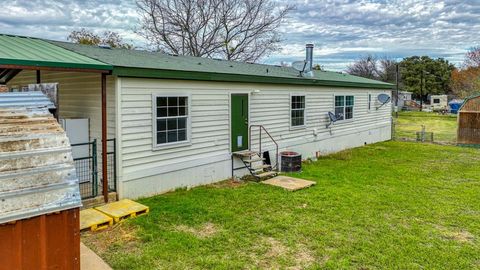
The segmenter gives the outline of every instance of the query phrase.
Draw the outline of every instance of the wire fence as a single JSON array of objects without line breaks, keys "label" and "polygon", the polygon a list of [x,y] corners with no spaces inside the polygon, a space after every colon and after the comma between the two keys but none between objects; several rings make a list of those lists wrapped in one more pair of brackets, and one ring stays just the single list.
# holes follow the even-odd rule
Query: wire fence
[{"label": "wire fence", "polygon": [[[76,144],[72,144],[72,149],[74,152],[82,148],[84,154],[80,157],[73,158],[76,169],[76,173],[79,180],[80,190],[80,194],[83,199],[93,198],[99,195],[99,190],[101,194],[103,185],[101,167],[101,158],[99,161],[98,156],[101,156],[101,152],[98,152],[97,141],[93,140],[92,142]],[[107,154],[107,168],[108,190],[109,192],[113,192],[117,190],[116,181],[116,158],[115,139],[108,139],[107,143],[111,144],[110,150]]]},{"label": "wire fence", "polygon": [[398,114],[398,119],[394,117],[392,131],[393,140],[423,142],[429,142],[455,145],[457,141],[457,121],[455,115],[448,115],[435,113],[417,112],[403,112]]},{"label": "wire fence", "polygon": [[76,169],[76,173],[79,180],[80,190],[80,194],[83,200],[84,199],[95,197],[98,195],[98,181],[97,158],[97,147],[96,140],[91,141],[93,142],[74,144],[72,144],[72,151],[75,153],[82,151],[83,155],[81,157],[77,157],[73,159]]}]

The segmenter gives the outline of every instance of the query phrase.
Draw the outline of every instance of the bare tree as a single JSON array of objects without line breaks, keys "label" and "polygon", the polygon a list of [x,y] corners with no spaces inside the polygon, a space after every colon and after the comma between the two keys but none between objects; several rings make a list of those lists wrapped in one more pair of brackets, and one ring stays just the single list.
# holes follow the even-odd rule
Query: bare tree
[{"label": "bare tree", "polygon": [[474,67],[480,67],[480,47],[472,47],[466,54],[466,55],[464,63],[465,68]]},{"label": "bare tree", "polygon": [[386,56],[379,58],[374,55],[367,55],[362,57],[347,67],[347,73],[358,76],[382,81],[392,83],[394,83],[396,79],[396,66],[398,63],[397,61]]},{"label": "bare tree", "polygon": [[72,31],[67,38],[69,41],[80,44],[91,45],[99,45],[104,44],[108,45],[113,48],[118,48],[133,49],[134,46],[125,42],[121,36],[117,32],[109,31],[105,31],[100,35],[93,32],[84,28]]},{"label": "bare tree", "polygon": [[136,0],[141,16],[141,25],[137,32],[145,38],[154,49],[174,54],[198,56],[250,62],[254,62],[276,50],[280,41],[279,27],[294,6],[279,6],[271,0]]},{"label": "bare tree", "polygon": [[353,75],[371,79],[376,79],[379,77],[378,74],[378,67],[377,60],[376,56],[372,55],[366,55],[347,67],[347,73]]},{"label": "bare tree", "polygon": [[385,56],[379,60],[378,65],[379,67],[377,68],[378,72],[378,79],[384,82],[395,83],[396,81],[396,67],[398,63],[396,60],[389,58]]}]

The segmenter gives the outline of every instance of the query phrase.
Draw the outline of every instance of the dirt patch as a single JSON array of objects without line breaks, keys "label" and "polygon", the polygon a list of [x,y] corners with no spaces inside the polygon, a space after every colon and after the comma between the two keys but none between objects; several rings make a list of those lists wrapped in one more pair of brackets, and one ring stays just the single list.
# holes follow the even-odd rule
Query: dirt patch
[{"label": "dirt patch", "polygon": [[252,267],[248,269],[279,269],[281,268],[277,260],[281,258],[285,258],[290,253],[290,249],[276,239],[272,237],[261,237],[249,255],[253,262]]},{"label": "dirt patch", "polygon": [[219,229],[215,224],[208,222],[198,228],[192,227],[185,225],[180,225],[175,228],[178,231],[191,234],[199,238],[208,238],[213,236],[217,234],[219,230]]},{"label": "dirt patch", "polygon": [[289,251],[290,251],[287,247],[277,240],[271,237],[267,237],[264,241],[268,246],[268,250],[266,254],[265,253],[265,257],[269,258],[270,257],[280,257],[288,255]]},{"label": "dirt patch", "polygon": [[[298,244],[293,247],[289,247],[273,237],[264,237],[259,240],[252,253],[249,255],[252,259],[255,265],[254,269],[260,268],[263,269],[292,269],[290,270],[304,269],[310,267],[316,260],[311,250],[304,244]],[[290,262],[288,266],[282,266],[281,263]],[[325,263],[319,262],[323,265]]]},{"label": "dirt patch", "polygon": [[475,239],[475,236],[466,230],[462,229],[451,229],[443,226],[437,225],[435,227],[440,233],[444,238],[455,241],[461,243],[473,243]]},{"label": "dirt patch", "polygon": [[139,247],[140,241],[137,235],[137,230],[138,230],[135,226],[124,223],[120,223],[107,229],[94,232],[88,232],[82,233],[81,239],[87,246],[91,248],[97,253],[101,255],[108,253],[110,248],[115,247],[119,247],[124,250],[128,252],[133,252],[137,253],[142,251]]},{"label": "dirt patch", "polygon": [[[312,264],[315,260],[315,258],[313,255],[312,251],[302,244],[298,245],[296,250],[294,254],[294,257],[295,265],[291,267],[289,268],[293,270],[299,269],[303,269],[307,268],[312,265]],[[323,261],[322,265],[325,263]]]},{"label": "dirt patch", "polygon": [[208,185],[209,187],[218,188],[237,188],[242,186],[246,184],[246,182],[244,181],[233,180],[229,179],[231,180],[227,180],[215,183]]},{"label": "dirt patch", "polygon": [[473,242],[475,238],[474,235],[467,231],[457,231],[455,232],[449,232],[445,235],[449,238],[458,242],[465,243],[469,243]]}]

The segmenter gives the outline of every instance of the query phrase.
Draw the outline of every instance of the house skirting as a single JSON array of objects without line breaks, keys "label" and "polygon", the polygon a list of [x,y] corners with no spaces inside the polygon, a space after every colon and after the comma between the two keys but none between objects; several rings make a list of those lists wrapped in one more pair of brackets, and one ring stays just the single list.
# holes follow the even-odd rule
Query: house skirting
[{"label": "house skirting", "polygon": [[[154,170],[138,173],[136,178],[119,182],[122,186],[121,191],[120,198],[132,198],[145,197],[167,192],[180,188],[186,188],[213,183],[227,179],[231,177],[231,156],[229,152],[224,154],[208,158],[203,157],[186,162],[175,166],[161,167]],[[312,158],[316,157],[317,151],[323,155],[378,142],[391,140],[391,126],[387,123],[382,123],[369,128],[357,129],[350,131],[338,131],[328,136],[305,138],[281,142],[279,151],[291,150],[301,153],[303,159]],[[235,172],[237,177],[243,176],[248,172],[245,170],[240,170]],[[236,162],[235,166],[241,165]],[[275,154],[270,151],[271,156]]]}]

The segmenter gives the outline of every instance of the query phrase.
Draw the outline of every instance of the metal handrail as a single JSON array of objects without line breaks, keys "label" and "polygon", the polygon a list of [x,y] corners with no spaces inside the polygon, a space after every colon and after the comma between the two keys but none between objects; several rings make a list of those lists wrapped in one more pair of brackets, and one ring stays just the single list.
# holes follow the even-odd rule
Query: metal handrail
[{"label": "metal handrail", "polygon": [[276,149],[276,159],[275,169],[278,169],[279,167],[279,146],[277,142],[276,141],[266,129],[263,125],[250,125],[249,130],[249,150],[252,151],[252,145],[251,140],[252,142],[252,135],[251,137],[253,127],[258,127],[259,129],[259,154],[261,157],[262,153],[262,129],[268,135],[271,140],[275,145]]}]

